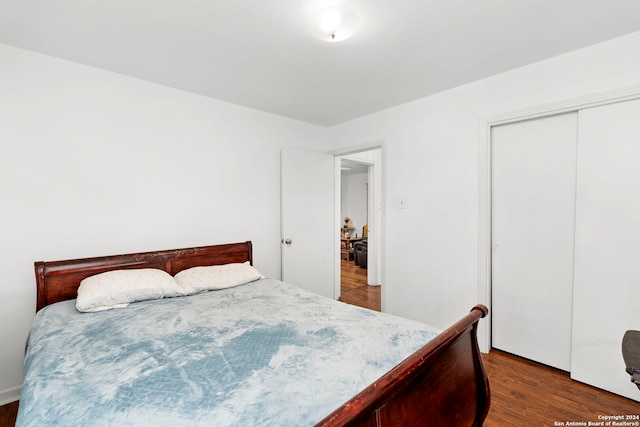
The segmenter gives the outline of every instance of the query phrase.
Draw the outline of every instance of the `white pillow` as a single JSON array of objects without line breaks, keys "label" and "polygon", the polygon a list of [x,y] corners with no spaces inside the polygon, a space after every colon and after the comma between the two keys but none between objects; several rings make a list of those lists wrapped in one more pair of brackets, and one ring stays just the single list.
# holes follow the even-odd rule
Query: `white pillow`
[{"label": "white pillow", "polygon": [[175,280],[183,289],[186,294],[189,295],[209,290],[216,290],[223,289],[251,282],[265,277],[260,273],[247,261],[243,263],[235,263],[211,266],[198,266],[187,269],[180,272],[175,275]]},{"label": "white pillow", "polygon": [[172,276],[163,270],[151,268],[136,269],[114,270],[88,277],[81,281],[76,302],[76,308],[82,312],[92,312],[127,306],[131,302],[185,295],[182,288],[176,283]]}]

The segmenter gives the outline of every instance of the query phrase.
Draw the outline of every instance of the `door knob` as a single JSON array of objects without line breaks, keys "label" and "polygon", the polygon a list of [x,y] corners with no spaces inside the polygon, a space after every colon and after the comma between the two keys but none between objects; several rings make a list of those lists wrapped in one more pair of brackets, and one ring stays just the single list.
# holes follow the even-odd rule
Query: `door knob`
[{"label": "door knob", "polygon": [[290,239],[283,239],[281,242],[287,245],[291,245],[292,244],[292,240]]}]

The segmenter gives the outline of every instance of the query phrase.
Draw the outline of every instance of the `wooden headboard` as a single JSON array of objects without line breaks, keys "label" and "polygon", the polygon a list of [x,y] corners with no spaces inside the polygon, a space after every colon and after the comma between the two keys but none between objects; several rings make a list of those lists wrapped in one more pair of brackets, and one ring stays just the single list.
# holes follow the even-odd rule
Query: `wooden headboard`
[{"label": "wooden headboard", "polygon": [[138,268],[155,268],[163,270],[173,275],[185,269],[197,266],[217,265],[249,261],[253,265],[251,240],[240,243],[227,244],[137,253],[79,259],[46,262],[40,261],[34,263],[37,289],[37,302],[36,311],[52,303],[76,298],[80,282],[86,277],[111,270]]}]

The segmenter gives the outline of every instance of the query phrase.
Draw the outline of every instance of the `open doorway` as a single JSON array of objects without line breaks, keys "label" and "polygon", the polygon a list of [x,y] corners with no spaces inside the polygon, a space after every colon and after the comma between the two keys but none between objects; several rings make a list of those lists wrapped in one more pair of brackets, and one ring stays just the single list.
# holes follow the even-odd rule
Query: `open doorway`
[{"label": "open doorway", "polygon": [[340,242],[339,281],[340,289],[336,289],[341,301],[380,311],[381,307],[381,250],[380,246],[381,212],[381,149],[377,148],[355,153],[339,156],[336,163],[340,166],[339,179],[339,202],[337,206],[337,215],[340,220]]}]

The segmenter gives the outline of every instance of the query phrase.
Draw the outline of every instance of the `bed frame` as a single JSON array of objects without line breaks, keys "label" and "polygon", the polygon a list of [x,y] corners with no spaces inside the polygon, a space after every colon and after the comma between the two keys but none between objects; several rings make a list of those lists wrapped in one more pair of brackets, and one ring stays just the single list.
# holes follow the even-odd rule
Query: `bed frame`
[{"label": "bed frame", "polygon": [[[465,316],[317,424],[324,427],[357,426],[481,426],[488,412],[490,401],[489,385],[477,343],[477,326],[479,319],[488,315],[487,307],[478,304]],[[164,270],[173,275],[184,269],[200,265],[217,265],[235,262],[252,261],[252,242],[239,243],[60,261],[35,263],[37,290],[37,310],[56,302],[76,298],[79,282],[86,277],[110,270],[128,268],[156,268]]]}]

